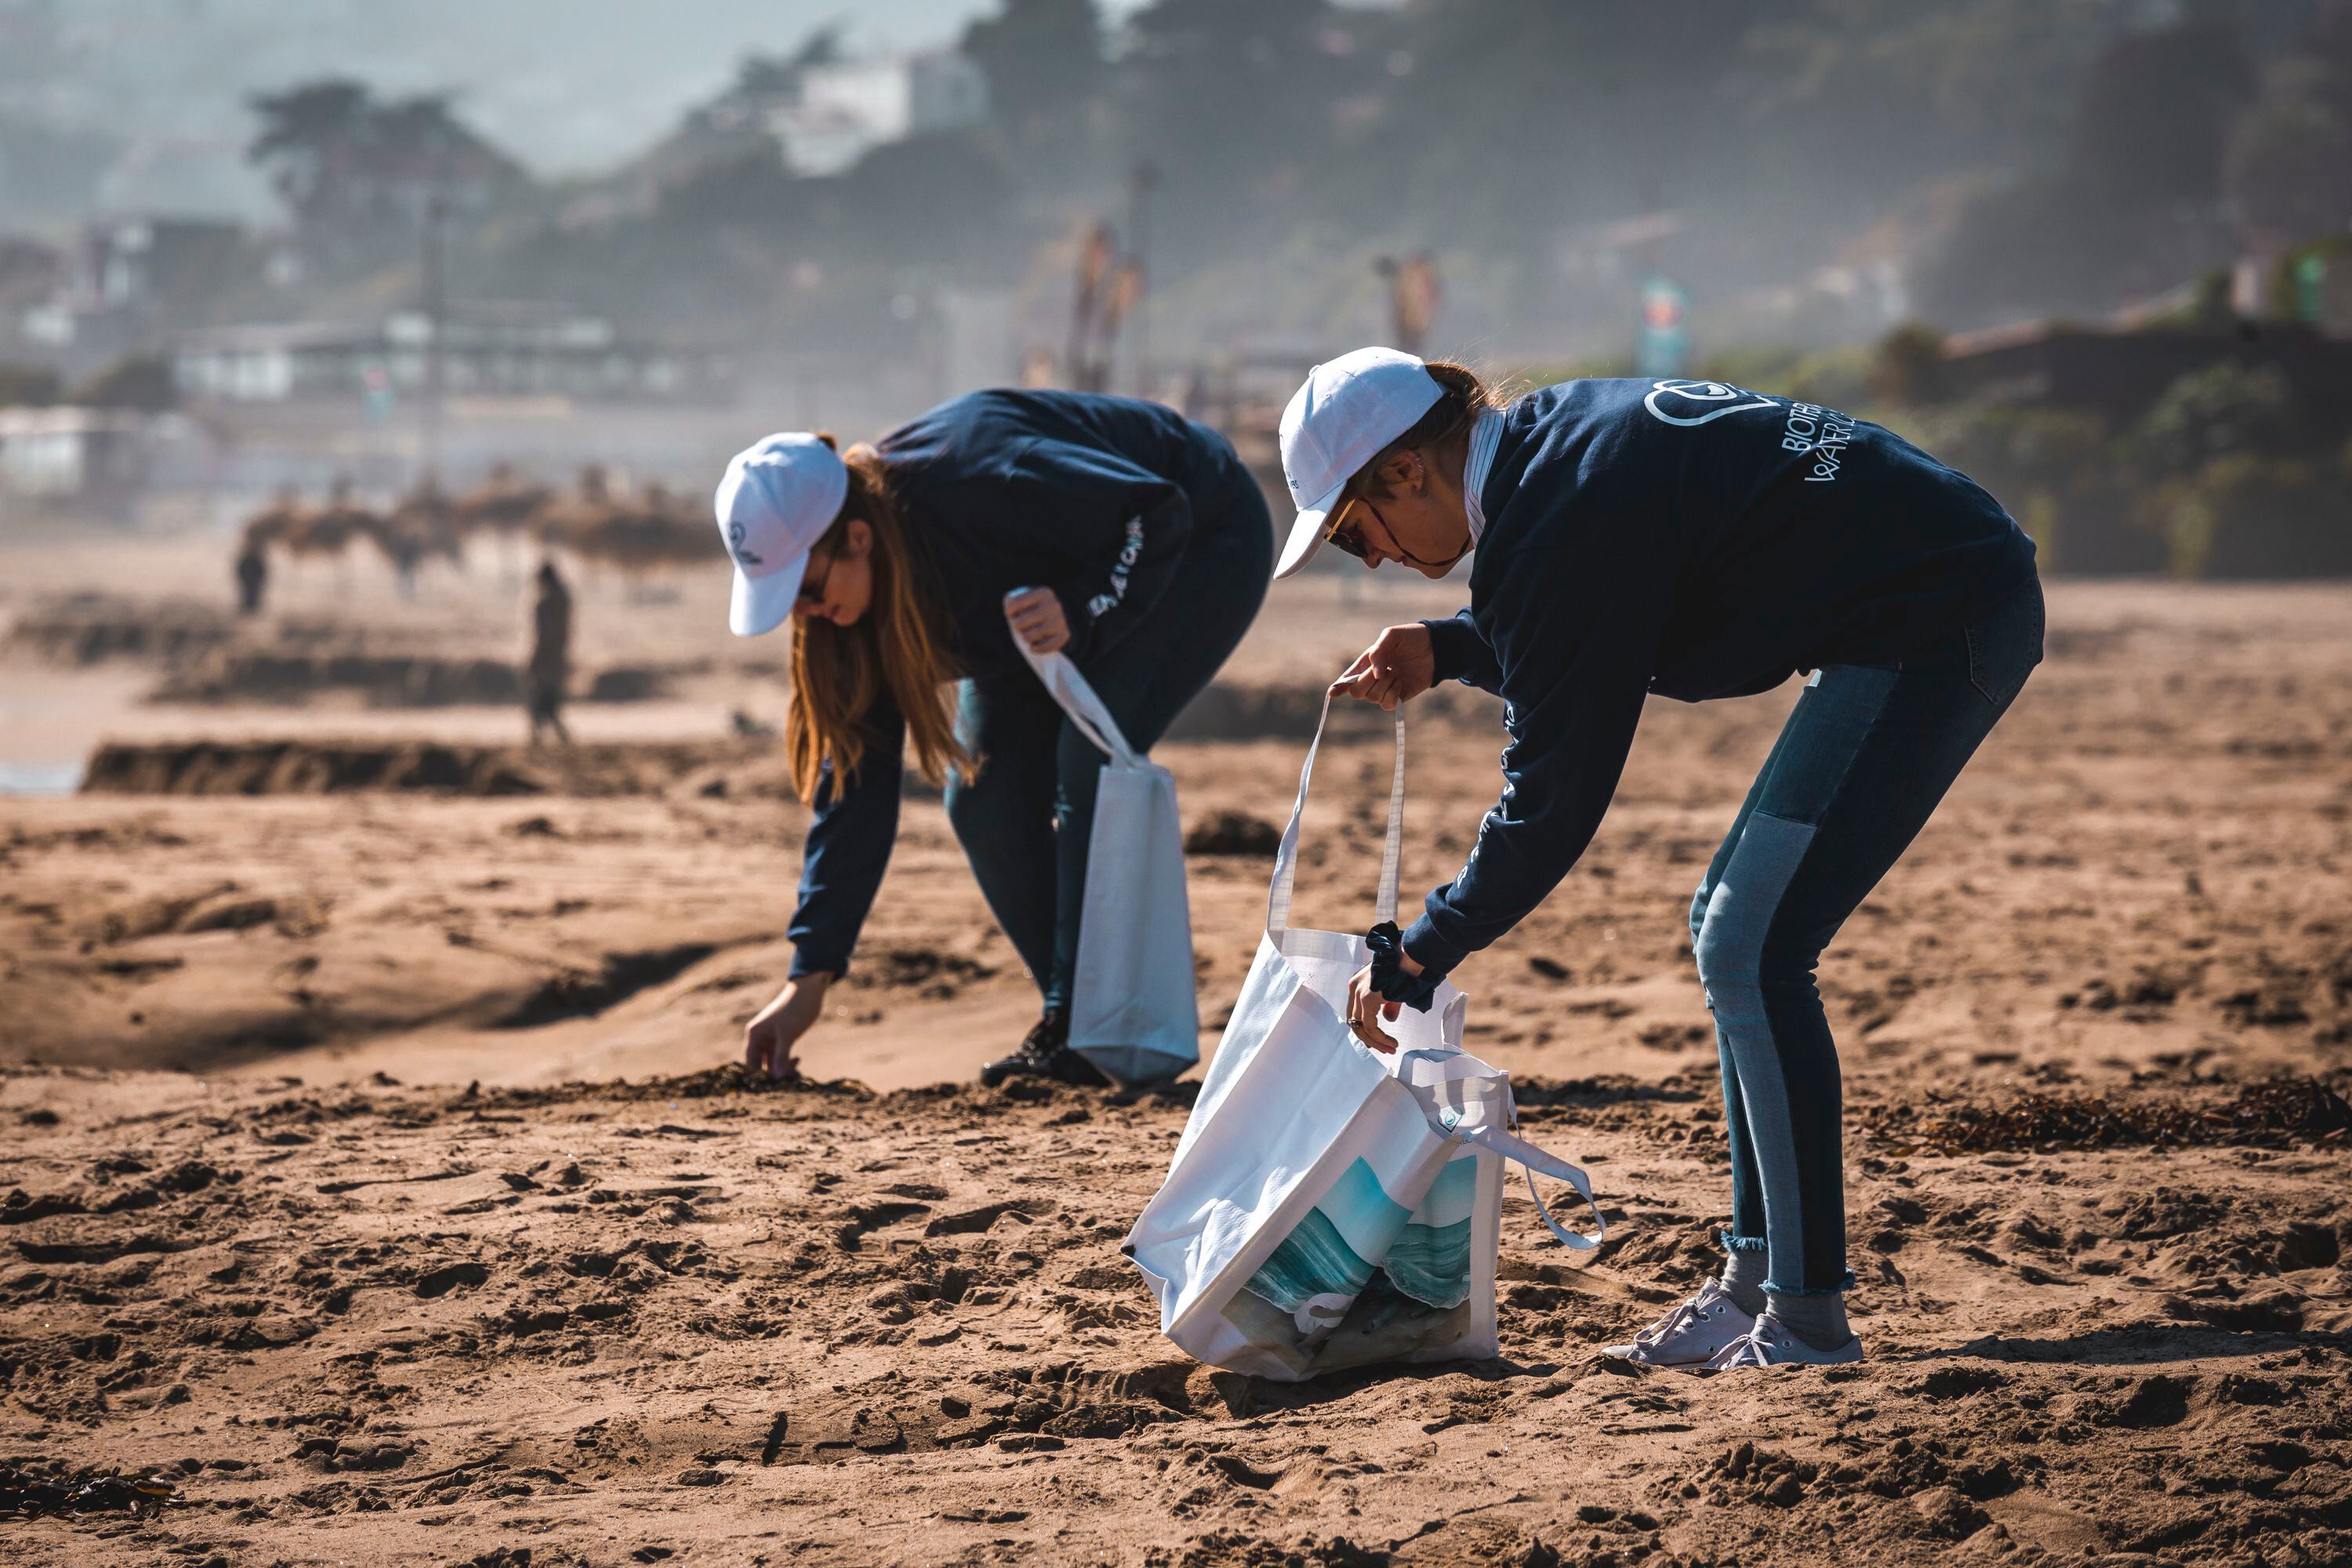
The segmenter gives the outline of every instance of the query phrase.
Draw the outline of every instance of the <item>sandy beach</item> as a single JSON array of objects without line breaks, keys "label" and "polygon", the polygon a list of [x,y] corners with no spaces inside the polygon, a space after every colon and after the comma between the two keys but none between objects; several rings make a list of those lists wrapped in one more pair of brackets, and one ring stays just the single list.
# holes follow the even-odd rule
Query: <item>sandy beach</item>
[{"label": "sandy beach", "polygon": [[[2352,1240],[2344,1102],[2352,1055],[2352,589],[2053,583],[2050,658],[1906,859],[1851,921],[1821,974],[1844,1059],[1859,1366],[1744,1378],[1633,1374],[1593,1355],[1696,1284],[1729,1208],[1714,1049],[1684,926],[1690,891],[1795,693],[1651,710],[1595,847],[1535,919],[1464,969],[1472,1048],[1514,1074],[1530,1135],[1591,1170],[1612,1239],[1582,1266],[1506,1197],[1499,1361],[1270,1384],[1202,1369],[1169,1346],[1118,1241],[1164,1171],[1190,1100],[970,1087],[1034,1016],[1034,992],[983,907],[935,799],[917,795],[856,965],[788,1088],[736,1073],[741,1023],[781,981],[803,817],[770,749],[729,727],[780,706],[774,648],[726,638],[712,583],[583,587],[583,667],[646,671],[637,696],[576,704],[576,755],[524,752],[519,710],[434,697],[456,663],[512,657],[517,605],[482,572],[402,605],[379,584],[299,583],[255,626],[112,585],[72,550],[50,550],[3,598],[7,764],[54,768],[124,743],[82,793],[0,797],[1,1462],[27,1474],[121,1468],[166,1477],[172,1496],[147,1508],[0,1521],[0,1556],[51,1563],[1113,1563],[1133,1564],[2322,1563],[2352,1557]],[[1282,588],[1191,732],[1162,746],[1190,822],[1286,815],[1318,681],[1384,622],[1452,608],[1450,590],[1373,586],[1349,603],[1321,576]],[[1412,723],[1407,887],[1447,876],[1493,796],[1500,717],[1489,699],[1447,692]],[[1375,715],[1354,713],[1319,773],[1299,913],[1338,930],[1365,923],[1389,760]],[[1264,921],[1265,858],[1190,857],[1205,1054],[1212,1051]]]}]

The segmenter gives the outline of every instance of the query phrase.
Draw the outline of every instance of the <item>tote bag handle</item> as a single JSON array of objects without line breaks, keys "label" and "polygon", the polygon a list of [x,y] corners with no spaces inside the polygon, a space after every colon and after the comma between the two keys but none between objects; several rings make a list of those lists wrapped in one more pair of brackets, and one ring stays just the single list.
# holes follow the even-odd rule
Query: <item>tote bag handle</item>
[{"label": "tote bag handle", "polygon": [[1108,756],[1112,765],[1137,766],[1146,759],[1130,746],[1108,707],[1074,664],[1062,653],[1038,654],[1015,632],[1013,641],[1045,688],[1080,733]]},{"label": "tote bag handle", "polygon": [[[1521,1165],[1531,1198],[1545,1224],[1562,1245],[1578,1251],[1594,1251],[1605,1238],[1606,1224],[1593,1199],[1589,1179],[1583,1171],[1504,1129],[1488,1123],[1455,1130],[1455,1136]],[[1592,1214],[1597,1229],[1590,1237],[1567,1228],[1554,1215],[1536,1187],[1534,1175],[1538,1173],[1566,1183],[1581,1197]]]},{"label": "tote bag handle", "polygon": [[[1279,845],[1268,897],[1267,934],[1277,938],[1289,928],[1301,821],[1309,793],[1313,767],[1332,705],[1333,692],[1327,688],[1316,732],[1302,767],[1299,786],[1293,811]],[[1393,921],[1397,915],[1405,779],[1404,716],[1402,705],[1394,712],[1395,750],[1384,847],[1375,910],[1376,921]]]}]

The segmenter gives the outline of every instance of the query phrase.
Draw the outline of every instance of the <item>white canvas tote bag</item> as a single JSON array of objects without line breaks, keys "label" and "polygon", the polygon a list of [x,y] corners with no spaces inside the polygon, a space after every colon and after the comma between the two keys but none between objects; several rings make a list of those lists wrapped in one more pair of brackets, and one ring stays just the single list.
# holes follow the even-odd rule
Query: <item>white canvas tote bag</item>
[{"label": "white canvas tote bag", "polygon": [[1071,1003],[1069,1046],[1120,1084],[1147,1084],[1174,1078],[1199,1061],[1198,1012],[1181,826],[1173,775],[1130,747],[1109,710],[1070,660],[1059,653],[1037,656],[1015,635],[1015,642],[1069,720],[1108,758],[1100,771]]},{"label": "white canvas tote bag", "polygon": [[[1370,957],[1362,937],[1289,926],[1299,831],[1323,725],[1319,723],[1273,874],[1265,932],[1162,1186],[1133,1227],[1126,1247],[1160,1302],[1164,1334],[1208,1363],[1284,1381],[1374,1361],[1489,1357],[1495,1353],[1494,1283],[1503,1158],[1517,1159],[1591,1195],[1581,1172],[1515,1137],[1507,1076],[1460,1049],[1466,998],[1442,983],[1427,1013],[1406,1008],[1389,1028],[1400,1049],[1386,1058],[1360,1044],[1344,1023],[1347,982]],[[1375,914],[1390,921],[1397,909],[1404,774],[1402,712]],[[1544,1218],[1564,1243],[1582,1249],[1598,1244],[1559,1225],[1545,1209]]]}]

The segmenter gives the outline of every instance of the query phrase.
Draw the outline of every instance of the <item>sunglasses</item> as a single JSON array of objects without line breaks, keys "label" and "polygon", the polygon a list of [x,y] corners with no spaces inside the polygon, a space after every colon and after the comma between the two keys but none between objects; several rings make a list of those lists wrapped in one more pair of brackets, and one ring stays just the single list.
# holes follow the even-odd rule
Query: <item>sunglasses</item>
[{"label": "sunglasses", "polygon": [[1360,521],[1354,518],[1360,506],[1368,512],[1371,510],[1358,497],[1350,496],[1329,516],[1323,536],[1324,540],[1358,560],[1369,559],[1370,548],[1361,532]]},{"label": "sunglasses", "polygon": [[[825,567],[824,574],[812,581],[805,571],[796,596],[799,603],[814,606],[822,604],[834,563],[833,557],[824,557]],[[819,558],[813,551],[809,559],[813,566]]]}]

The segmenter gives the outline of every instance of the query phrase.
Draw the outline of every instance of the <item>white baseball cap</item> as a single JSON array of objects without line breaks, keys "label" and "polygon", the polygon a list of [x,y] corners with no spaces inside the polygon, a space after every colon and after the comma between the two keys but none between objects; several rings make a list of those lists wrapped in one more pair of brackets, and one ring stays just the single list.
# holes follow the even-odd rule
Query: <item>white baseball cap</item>
[{"label": "white baseball cap", "polygon": [[1286,478],[1298,513],[1273,574],[1284,579],[1305,566],[1319,548],[1328,516],[1349,479],[1391,443],[1406,434],[1442,398],[1444,390],[1417,356],[1383,347],[1366,347],[1315,367],[1286,406],[1279,426],[1279,448]]},{"label": "white baseball cap", "polygon": [[782,624],[793,612],[811,549],[838,516],[847,491],[848,473],[841,457],[816,437],[803,432],[771,434],[730,460],[714,496],[714,510],[722,542],[735,566],[729,625],[737,636],[759,636]]}]

